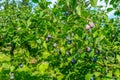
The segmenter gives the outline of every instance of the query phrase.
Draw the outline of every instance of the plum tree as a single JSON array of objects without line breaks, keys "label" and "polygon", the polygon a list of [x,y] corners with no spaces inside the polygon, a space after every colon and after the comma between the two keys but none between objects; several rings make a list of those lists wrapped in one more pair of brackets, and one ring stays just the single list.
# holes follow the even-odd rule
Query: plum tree
[{"label": "plum tree", "polygon": [[[0,79],[3,80],[15,79],[16,80],[112,80],[113,78],[120,79],[120,71],[119,67],[120,59],[120,37],[119,39],[120,33],[120,27],[119,23],[120,19],[119,14],[119,0],[103,0],[107,7],[97,5],[97,0],[58,0],[51,8],[50,5],[52,3],[47,0],[26,0],[22,1],[12,0],[5,0],[1,3],[0,10],[0,67]],[[115,18],[111,19],[107,14],[113,10],[115,11]],[[108,8],[109,3],[114,8]]]}]

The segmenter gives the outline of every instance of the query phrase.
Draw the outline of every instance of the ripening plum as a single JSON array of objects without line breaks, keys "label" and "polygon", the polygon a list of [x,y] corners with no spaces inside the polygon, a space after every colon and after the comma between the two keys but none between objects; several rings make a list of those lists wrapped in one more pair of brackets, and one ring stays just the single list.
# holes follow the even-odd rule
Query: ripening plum
[{"label": "ripening plum", "polygon": [[105,57],[106,60],[108,60],[108,57]]},{"label": "ripening plum", "polygon": [[66,11],[65,13],[64,11],[64,16],[66,16],[66,17],[70,15],[70,12]]},{"label": "ripening plum", "polygon": [[94,27],[94,23],[92,22],[89,23],[89,24],[92,29]]},{"label": "ripening plum", "polygon": [[76,63],[73,57],[71,61],[73,65],[74,64]]},{"label": "ripening plum", "polygon": [[96,54],[100,54],[102,52],[100,50],[96,49],[95,52]]},{"label": "ripening plum", "polygon": [[46,42],[48,42],[51,37],[51,35],[49,33],[48,36],[46,38]]},{"label": "ripening plum", "polygon": [[86,29],[89,30],[91,27],[88,25],[86,25]]},{"label": "ripening plum", "polygon": [[116,38],[115,37],[114,33],[112,36],[112,39]]},{"label": "ripening plum", "polygon": [[93,62],[96,62],[97,61],[97,57],[94,57],[93,60]]},{"label": "ripening plum", "polygon": [[47,38],[51,38],[51,36],[52,35],[48,34]]},{"label": "ripening plum", "polygon": [[53,46],[56,47],[57,45],[58,44],[54,43]]},{"label": "ripening plum", "polygon": [[90,52],[91,51],[90,47],[87,46],[86,49],[87,52]]},{"label": "ripening plum", "polygon": [[14,80],[14,73],[12,71],[10,75],[10,80]]},{"label": "ripening plum", "polygon": [[48,36],[47,38],[46,36],[46,42],[50,41],[49,40]]},{"label": "ripening plum", "polygon": [[23,64],[21,62],[19,66],[20,66],[21,69],[23,66]]},{"label": "ripening plum", "polygon": [[73,42],[70,40],[67,41],[69,45],[70,44]]},{"label": "ripening plum", "polygon": [[68,49],[66,52],[67,55],[70,55],[70,51]]}]

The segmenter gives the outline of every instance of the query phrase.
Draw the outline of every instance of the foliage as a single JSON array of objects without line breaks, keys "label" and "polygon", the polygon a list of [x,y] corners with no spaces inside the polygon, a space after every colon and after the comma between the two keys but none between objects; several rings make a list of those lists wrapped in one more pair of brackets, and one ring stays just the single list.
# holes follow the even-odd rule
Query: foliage
[{"label": "foliage", "polygon": [[[107,8],[104,12],[101,6],[97,6],[97,0],[92,0],[88,1],[82,0],[58,0],[52,9],[49,5],[52,4],[45,0],[32,0],[36,5],[34,9],[32,4],[29,0],[25,0],[22,2],[16,2],[13,0],[10,2],[7,0],[1,4],[4,8],[0,10],[0,68],[0,79],[3,80],[13,79],[18,80],[57,80],[108,80],[115,79],[119,80],[120,78],[120,46],[119,48],[120,42],[120,32],[119,34],[120,28],[120,20],[119,1],[115,0],[111,0],[109,4],[113,5],[113,8]],[[117,10],[115,12],[116,18],[110,20],[107,14],[109,12],[113,10]],[[108,0],[105,0],[105,3],[108,4]],[[93,10],[90,8],[94,8]]]}]

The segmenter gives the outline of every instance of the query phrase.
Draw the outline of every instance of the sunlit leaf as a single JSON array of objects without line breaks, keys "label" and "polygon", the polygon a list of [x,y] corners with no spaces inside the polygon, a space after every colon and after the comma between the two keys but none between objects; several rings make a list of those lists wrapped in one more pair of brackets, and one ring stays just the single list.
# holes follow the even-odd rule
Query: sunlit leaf
[{"label": "sunlit leaf", "polygon": [[79,4],[76,8],[76,11],[79,16],[81,16],[81,6]]},{"label": "sunlit leaf", "polygon": [[42,56],[45,60],[50,54],[50,53],[46,51],[47,52],[43,52],[42,55]]},{"label": "sunlit leaf", "polygon": [[90,0],[90,4],[94,7],[98,6],[97,5],[97,1],[99,0]]}]

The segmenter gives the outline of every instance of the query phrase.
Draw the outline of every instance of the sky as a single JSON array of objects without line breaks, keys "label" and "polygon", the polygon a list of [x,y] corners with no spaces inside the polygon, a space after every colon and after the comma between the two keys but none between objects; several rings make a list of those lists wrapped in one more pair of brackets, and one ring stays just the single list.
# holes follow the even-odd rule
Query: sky
[{"label": "sky", "polygon": [[[114,14],[115,10],[112,11],[108,13],[107,14],[109,18],[115,18]],[[98,0],[97,5],[99,6],[100,5],[104,6],[107,5],[103,2],[105,1],[102,1]],[[49,6],[52,8],[56,1],[57,3],[57,0],[56,0],[47,0],[52,2],[53,3]],[[113,7],[110,5],[109,4],[107,8],[109,7]],[[101,8],[104,10],[105,8],[106,7]],[[0,2],[3,1],[5,0],[0,0]],[[15,0],[18,1],[23,1],[21,0]],[[88,1],[90,0],[86,0]],[[110,3],[110,0],[109,1]]]},{"label": "sky", "polygon": [[[109,18],[115,18],[114,14],[115,10],[112,11],[108,13],[107,14]],[[102,1],[98,0],[97,5],[100,6],[100,5],[105,6],[106,5],[104,1]],[[49,6],[52,7],[54,6],[52,5],[56,4],[54,3],[58,1],[56,0],[48,0],[52,2],[53,3]],[[109,7],[113,7],[110,5],[108,5],[107,8]],[[105,8],[104,6],[103,11]],[[88,0],[88,1],[89,1],[90,0]],[[110,0],[109,1],[110,3]]]},{"label": "sky", "polygon": [[48,0],[52,2],[51,6],[53,6],[55,3],[56,2],[58,1],[56,0]]},{"label": "sky", "polygon": [[[107,14],[109,18],[115,18],[114,14],[115,10],[112,11],[108,13]],[[100,5],[104,6],[103,9],[104,10],[105,9],[105,5],[106,5],[104,1],[102,1],[98,0],[97,5],[100,6]],[[113,6],[111,5],[107,5],[106,9],[107,8],[109,8]],[[111,0],[109,0],[108,4],[110,1]]]}]

